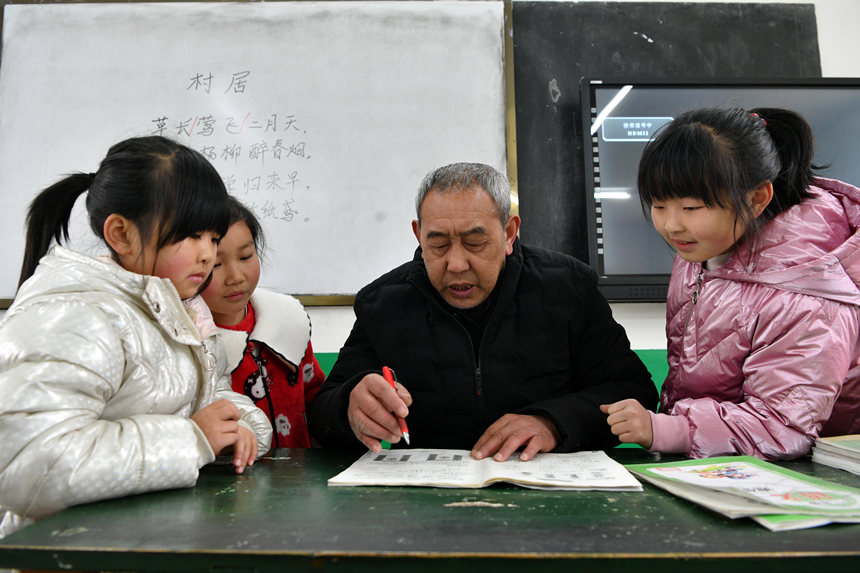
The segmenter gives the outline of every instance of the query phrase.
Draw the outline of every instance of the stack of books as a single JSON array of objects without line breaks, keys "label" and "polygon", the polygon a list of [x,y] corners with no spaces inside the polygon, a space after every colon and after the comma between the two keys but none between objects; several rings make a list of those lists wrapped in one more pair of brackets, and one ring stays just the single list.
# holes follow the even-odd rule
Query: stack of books
[{"label": "stack of books", "polygon": [[667,463],[640,464],[626,466],[635,476],[676,495],[731,518],[749,517],[761,525],[775,531],[809,528],[835,522],[860,523],[860,490],[804,475],[749,456],[735,456]]},{"label": "stack of books", "polygon": [[812,458],[813,462],[819,463],[838,468],[860,475],[860,434],[818,438],[812,449]]}]

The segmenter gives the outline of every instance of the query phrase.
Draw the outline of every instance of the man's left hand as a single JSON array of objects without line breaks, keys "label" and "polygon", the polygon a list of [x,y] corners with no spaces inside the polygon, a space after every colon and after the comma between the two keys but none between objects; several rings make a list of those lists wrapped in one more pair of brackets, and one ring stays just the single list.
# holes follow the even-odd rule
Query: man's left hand
[{"label": "man's left hand", "polygon": [[492,455],[496,461],[505,461],[516,451],[521,447],[525,446],[520,456],[521,460],[526,461],[531,459],[539,452],[548,452],[553,450],[559,442],[559,433],[553,422],[546,418],[540,416],[511,414],[506,414],[490,426],[479,439],[473,448],[471,454],[473,458],[479,460]]}]

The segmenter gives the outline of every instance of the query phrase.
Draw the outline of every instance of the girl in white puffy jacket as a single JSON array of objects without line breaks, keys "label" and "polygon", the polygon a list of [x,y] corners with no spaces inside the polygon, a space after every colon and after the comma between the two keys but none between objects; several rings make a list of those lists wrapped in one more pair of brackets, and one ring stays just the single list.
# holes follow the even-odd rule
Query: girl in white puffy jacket
[{"label": "girl in white puffy jacket", "polygon": [[[229,197],[218,173],[198,152],[159,136],[128,139],[111,147],[96,173],[71,175],[41,192],[29,206],[25,255],[16,299],[0,323],[0,512],[5,512],[0,536],[70,505],[155,490],[193,486],[200,468],[228,449],[239,474],[270,446],[271,428],[265,416],[244,396],[232,392],[225,359],[208,309],[198,295],[211,276],[218,242],[229,222]],[[92,257],[50,244],[67,239],[68,221],[74,202],[85,191],[90,227],[107,245],[108,256]]]}]

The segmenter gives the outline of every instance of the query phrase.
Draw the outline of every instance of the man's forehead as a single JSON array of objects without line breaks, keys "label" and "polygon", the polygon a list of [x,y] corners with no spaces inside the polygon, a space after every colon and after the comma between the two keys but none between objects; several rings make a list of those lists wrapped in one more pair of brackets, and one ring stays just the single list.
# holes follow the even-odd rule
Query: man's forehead
[{"label": "man's forehead", "polygon": [[470,188],[459,188],[442,191],[436,189],[432,190],[424,197],[420,210],[421,218],[431,218],[461,220],[465,218],[482,219],[488,216],[495,217],[497,212],[496,206],[489,192],[477,185]]},{"label": "man's forehead", "polygon": [[426,235],[428,238],[457,236],[462,237],[478,235],[487,235],[488,231],[486,227],[478,225],[480,226],[468,227],[464,229],[450,228],[435,228],[425,227]]}]

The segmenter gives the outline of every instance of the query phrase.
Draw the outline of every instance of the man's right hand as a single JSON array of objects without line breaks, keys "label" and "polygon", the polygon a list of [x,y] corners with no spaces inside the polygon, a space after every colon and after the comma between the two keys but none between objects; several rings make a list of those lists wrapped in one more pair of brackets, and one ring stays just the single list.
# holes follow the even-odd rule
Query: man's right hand
[{"label": "man's right hand", "polygon": [[372,373],[365,376],[351,392],[348,409],[348,418],[351,429],[359,440],[373,452],[378,453],[382,450],[380,439],[396,444],[402,437],[396,415],[405,418],[409,413],[408,408],[412,402],[411,394],[398,382],[396,392],[381,374]]}]

